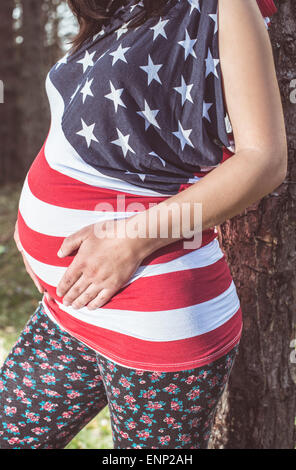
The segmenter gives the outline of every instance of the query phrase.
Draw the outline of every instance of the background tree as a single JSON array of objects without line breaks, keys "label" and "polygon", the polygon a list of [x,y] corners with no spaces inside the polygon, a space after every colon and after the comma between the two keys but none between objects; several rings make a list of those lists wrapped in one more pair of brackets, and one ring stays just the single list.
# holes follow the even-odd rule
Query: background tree
[{"label": "background tree", "polygon": [[19,155],[17,146],[20,122],[19,121],[18,96],[18,74],[17,51],[15,37],[13,13],[15,6],[15,0],[5,0],[0,3],[0,16],[1,20],[0,31],[1,57],[0,66],[0,78],[4,85],[4,103],[0,103],[0,140],[1,144],[0,163],[0,183],[10,180],[15,180],[21,177],[22,173],[22,163]]},{"label": "background tree", "polygon": [[232,269],[232,273],[238,289],[244,318],[244,330],[239,353],[229,384],[216,417],[215,431],[212,441],[213,448],[272,449],[295,448],[296,386],[296,365],[291,362],[291,341],[296,338],[295,320],[296,292],[296,224],[295,213],[296,191],[296,132],[295,123],[296,105],[290,99],[291,81],[296,78],[296,4],[294,0],[281,0],[278,4],[278,13],[274,18],[271,36],[286,122],[289,150],[289,166],[288,175],[284,183],[275,191],[250,207],[240,215],[221,226],[224,250]]}]

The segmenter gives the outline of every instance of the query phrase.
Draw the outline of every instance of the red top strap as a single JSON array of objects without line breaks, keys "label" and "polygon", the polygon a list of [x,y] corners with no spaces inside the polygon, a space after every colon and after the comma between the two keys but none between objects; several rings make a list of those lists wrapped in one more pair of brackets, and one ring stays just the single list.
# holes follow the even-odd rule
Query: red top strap
[{"label": "red top strap", "polygon": [[277,12],[277,8],[273,0],[257,0],[257,2],[263,16],[266,17],[270,17]]}]

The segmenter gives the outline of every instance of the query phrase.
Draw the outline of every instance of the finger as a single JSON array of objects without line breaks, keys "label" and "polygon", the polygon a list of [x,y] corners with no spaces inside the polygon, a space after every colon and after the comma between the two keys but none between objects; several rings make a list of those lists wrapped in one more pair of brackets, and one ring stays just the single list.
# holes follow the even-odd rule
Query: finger
[{"label": "finger", "polygon": [[75,301],[72,305],[73,308],[78,309],[82,308],[85,306],[94,299],[95,299],[101,289],[97,286],[99,285],[91,284]]},{"label": "finger", "polygon": [[75,300],[84,292],[86,291],[91,284],[91,283],[86,277],[82,275],[75,284],[72,285],[72,286],[64,297],[63,300],[63,304],[67,306],[72,305]]},{"label": "finger", "polygon": [[79,248],[84,239],[83,232],[82,230],[78,232],[64,239],[64,240],[57,254],[59,256],[58,257],[62,258],[70,255]]},{"label": "finger", "polygon": [[77,264],[74,260],[70,266],[67,269],[65,273],[59,283],[56,289],[56,292],[59,297],[64,297],[73,285],[76,283],[83,273],[82,274],[82,270]]},{"label": "finger", "polygon": [[111,298],[115,293],[115,291],[111,289],[103,288],[99,293],[87,306],[88,309],[90,310],[94,310],[101,307],[102,306],[110,300]]}]

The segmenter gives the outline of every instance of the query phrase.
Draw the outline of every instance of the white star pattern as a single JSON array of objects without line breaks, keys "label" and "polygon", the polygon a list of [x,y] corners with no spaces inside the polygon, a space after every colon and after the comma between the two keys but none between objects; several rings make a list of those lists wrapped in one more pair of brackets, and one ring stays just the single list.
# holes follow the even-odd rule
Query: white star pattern
[{"label": "white star pattern", "polygon": [[125,54],[128,49],[130,49],[130,47],[122,48],[122,45],[120,44],[117,49],[113,52],[112,52],[108,54],[113,56],[112,66],[119,60],[123,61],[123,62],[127,63],[127,61],[125,57]]},{"label": "white star pattern", "polygon": [[166,39],[167,39],[167,36],[164,29],[165,25],[170,21],[168,20],[163,20],[160,18],[158,22],[155,26],[149,28],[154,31],[153,40],[154,41],[160,35]]},{"label": "white star pattern", "polygon": [[136,113],[145,118],[145,130],[147,130],[151,124],[159,129],[160,129],[160,127],[157,122],[155,118],[159,111],[160,110],[151,110],[145,99],[145,108],[143,111],[139,111]]},{"label": "white star pattern", "polygon": [[91,90],[91,86],[94,79],[93,78],[90,80],[87,79],[87,80],[83,88],[82,88],[80,93],[83,95],[83,102],[84,104],[87,96],[93,97],[94,96]]},{"label": "white star pattern", "polygon": [[220,59],[214,59],[213,57],[210,49],[208,49],[208,55],[206,59],[205,58],[206,64],[206,79],[210,73],[213,73],[218,79],[219,77],[216,68],[220,61],[218,60]]},{"label": "white star pattern", "polygon": [[195,8],[196,9],[200,12],[200,1],[198,0],[188,0],[189,4],[191,5],[190,14],[191,16],[191,14]]},{"label": "white star pattern", "polygon": [[147,188],[162,193],[175,193],[182,182],[193,181],[194,171],[189,162],[193,160],[196,153],[196,166],[200,169],[199,155],[204,154],[203,168],[213,168],[221,158],[221,141],[227,148],[230,141],[221,94],[217,93],[221,84],[219,61],[217,0],[180,0],[172,2],[172,8],[165,7],[161,15],[136,28],[129,26],[143,2],[132,0],[128,7],[122,7],[120,14],[108,23],[73,55],[69,53],[59,60],[52,70],[52,82],[62,96],[65,106],[62,121],[62,129],[67,139],[79,155],[81,160],[106,176],[131,185],[142,186],[143,195]]},{"label": "white star pattern", "polygon": [[83,119],[81,117],[82,129],[75,134],[77,134],[85,138],[87,145],[88,149],[90,146],[92,141],[99,142],[95,136],[93,132],[95,125],[95,123],[91,124],[92,125],[87,126]]},{"label": "white star pattern", "polygon": [[216,34],[218,30],[218,25],[217,14],[209,14],[209,16],[215,23],[214,35],[215,34]]},{"label": "white star pattern", "polygon": [[115,88],[111,81],[108,83],[110,83],[111,93],[105,95],[105,98],[112,100],[114,104],[115,110],[117,113],[118,107],[119,105],[125,108],[127,108],[126,107],[121,98],[121,95],[123,91],[123,88],[119,89],[115,89]]},{"label": "white star pattern", "polygon": [[184,48],[185,56],[185,61],[189,55],[189,54],[196,58],[196,55],[194,50],[193,49],[194,46],[197,40],[197,38],[195,39],[191,39],[188,33],[188,32],[186,28],[185,36],[185,40],[179,41],[177,42]]},{"label": "white star pattern", "polygon": [[181,95],[182,99],[182,107],[187,99],[189,101],[192,103],[193,103],[193,101],[190,93],[193,86],[193,84],[187,85],[186,84],[183,76],[181,76],[181,86],[177,87],[174,87],[174,91],[175,90]]},{"label": "white star pattern", "polygon": [[153,151],[148,154],[151,155],[159,159],[163,166],[164,168],[166,165],[166,163],[164,159],[162,158],[157,154]]},{"label": "white star pattern", "polygon": [[118,139],[115,140],[110,143],[112,143],[120,147],[121,147],[124,157],[126,157],[128,151],[135,153],[128,143],[130,135],[131,134],[127,134],[126,136],[123,135],[121,131],[117,128]]},{"label": "white star pattern", "polygon": [[212,107],[213,103],[206,103],[204,100],[203,105],[203,117],[207,119],[210,123],[211,121],[211,120],[208,113],[209,109]]},{"label": "white star pattern", "polygon": [[163,84],[162,83],[158,75],[158,70],[164,65],[162,64],[155,65],[152,60],[149,54],[148,56],[148,65],[146,66],[140,66],[140,68],[146,72],[148,76],[148,84],[149,86],[153,79],[154,80],[155,80],[161,84]]},{"label": "white star pattern", "polygon": [[85,73],[88,68],[89,67],[93,67],[94,65],[93,58],[96,53],[96,51],[90,54],[88,53],[90,52],[86,51],[85,54],[84,58],[77,61],[78,64],[82,64],[83,68],[83,73]]},{"label": "white star pattern", "polygon": [[178,121],[178,126],[179,130],[177,132],[173,132],[173,136],[174,134],[180,141],[181,147],[183,151],[184,149],[184,148],[186,144],[192,147],[194,147],[194,146],[189,138],[190,135],[192,131],[192,129],[184,130],[182,126],[180,121]]}]

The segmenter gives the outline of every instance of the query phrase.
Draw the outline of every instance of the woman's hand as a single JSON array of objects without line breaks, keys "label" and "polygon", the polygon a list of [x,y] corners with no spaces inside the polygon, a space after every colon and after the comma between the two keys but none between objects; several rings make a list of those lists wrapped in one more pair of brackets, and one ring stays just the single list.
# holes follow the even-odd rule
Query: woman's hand
[{"label": "woman's hand", "polygon": [[112,223],[104,222],[88,226],[65,239],[58,253],[58,257],[66,257],[78,250],[72,262],[57,287],[57,295],[63,298],[64,305],[79,309],[87,305],[90,310],[96,309],[108,302],[111,298],[130,278],[136,270],[145,256],[141,252],[139,239],[128,238],[123,230],[125,220]]}]

